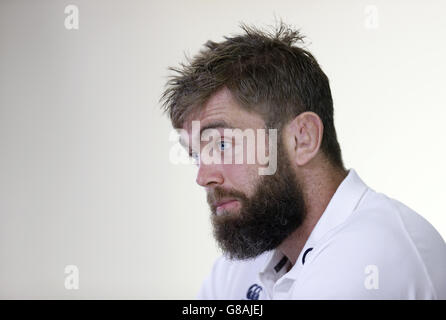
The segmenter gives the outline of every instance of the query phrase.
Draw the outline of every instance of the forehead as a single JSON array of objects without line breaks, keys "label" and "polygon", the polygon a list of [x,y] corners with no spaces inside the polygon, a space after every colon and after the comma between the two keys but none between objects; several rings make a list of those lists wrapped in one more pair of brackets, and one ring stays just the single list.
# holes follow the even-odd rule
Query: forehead
[{"label": "forehead", "polygon": [[203,107],[197,112],[188,117],[184,123],[183,128],[190,132],[192,121],[200,121],[200,126],[203,127],[211,123],[222,121],[235,128],[245,129],[248,128],[264,128],[264,121],[260,115],[260,114],[243,109],[235,99],[229,89],[224,87],[211,96]]}]

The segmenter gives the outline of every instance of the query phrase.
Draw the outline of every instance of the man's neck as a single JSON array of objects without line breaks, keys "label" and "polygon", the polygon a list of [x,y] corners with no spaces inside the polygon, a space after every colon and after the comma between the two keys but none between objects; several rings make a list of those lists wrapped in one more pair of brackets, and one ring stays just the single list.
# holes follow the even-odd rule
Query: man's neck
[{"label": "man's neck", "polygon": [[277,249],[281,251],[289,260],[294,267],[294,265],[312,231],[324,212],[334,194],[341,183],[345,178],[347,176],[348,172],[344,170],[324,170],[315,174],[307,175],[307,179],[304,178],[304,185],[303,189],[306,209],[306,214],[305,219],[301,226],[297,229],[281,243]]}]

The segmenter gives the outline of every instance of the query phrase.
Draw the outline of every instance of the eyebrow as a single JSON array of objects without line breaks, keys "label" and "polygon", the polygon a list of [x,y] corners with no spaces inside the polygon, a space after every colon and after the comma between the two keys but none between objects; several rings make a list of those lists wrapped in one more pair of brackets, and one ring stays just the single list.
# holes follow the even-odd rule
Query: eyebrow
[{"label": "eyebrow", "polygon": [[218,120],[220,121],[211,122],[204,126],[200,129],[200,138],[201,136],[203,131],[209,129],[214,129],[223,128],[234,129],[234,127],[230,125],[225,121],[223,120]]},{"label": "eyebrow", "polygon": [[[232,126],[227,123],[227,122],[223,120],[219,120],[217,121],[211,122],[200,128],[200,138],[204,130],[211,129],[216,129],[221,128],[234,129],[236,128]],[[189,149],[189,155],[191,154],[191,150],[190,146],[181,139],[179,139],[180,144],[185,148]]]}]

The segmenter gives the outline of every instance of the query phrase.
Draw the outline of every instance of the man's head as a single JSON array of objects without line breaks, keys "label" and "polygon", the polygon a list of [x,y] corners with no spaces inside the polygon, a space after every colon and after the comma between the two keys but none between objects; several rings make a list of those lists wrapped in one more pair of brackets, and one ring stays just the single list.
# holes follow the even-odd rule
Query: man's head
[{"label": "man's head", "polygon": [[[242,25],[245,34],[225,38],[224,42],[217,43],[208,41],[205,49],[180,69],[171,69],[178,73],[167,82],[167,88],[162,97],[165,109],[168,113],[175,128],[183,128],[193,141],[191,121],[199,120],[201,129],[211,128],[219,134],[218,147],[211,151],[224,159],[226,151],[238,149],[234,139],[226,137],[224,129],[233,128],[244,130],[278,129],[277,145],[273,149],[277,156],[277,170],[273,175],[259,176],[258,169],[264,165],[258,161],[251,163],[199,163],[197,183],[206,188],[211,209],[215,237],[224,251],[232,257],[242,259],[255,257],[265,251],[275,248],[304,222],[306,210],[304,191],[305,187],[305,173],[322,163],[339,168],[344,168],[333,122],[333,106],[328,79],[312,55],[294,44],[304,38],[282,23],[272,34]],[[244,147],[247,140],[241,139],[244,160],[252,150]],[[260,136],[255,137],[267,145],[272,141]]]}]

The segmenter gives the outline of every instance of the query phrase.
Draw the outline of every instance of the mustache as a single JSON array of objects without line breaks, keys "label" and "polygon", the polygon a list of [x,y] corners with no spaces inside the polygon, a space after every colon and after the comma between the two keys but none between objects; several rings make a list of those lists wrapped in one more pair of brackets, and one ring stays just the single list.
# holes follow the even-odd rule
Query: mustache
[{"label": "mustache", "polygon": [[219,202],[220,201],[224,198],[234,198],[243,202],[247,201],[248,197],[243,192],[233,189],[225,189],[221,187],[215,187],[215,188],[208,192],[207,195],[207,201],[211,208],[214,210],[216,209],[214,204]]}]

